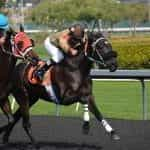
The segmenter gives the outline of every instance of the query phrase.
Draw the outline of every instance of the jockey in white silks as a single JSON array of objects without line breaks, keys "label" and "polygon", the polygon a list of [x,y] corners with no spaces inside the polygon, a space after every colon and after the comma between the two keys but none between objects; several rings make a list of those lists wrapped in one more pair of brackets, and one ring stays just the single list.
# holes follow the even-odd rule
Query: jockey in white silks
[{"label": "jockey in white silks", "polygon": [[[85,31],[83,26],[79,24],[75,24],[69,28],[60,32],[59,32],[52,34],[45,39],[44,44],[46,50],[51,57],[51,60],[48,60],[43,68],[40,69],[37,73],[38,73],[37,77],[40,77],[41,81],[42,80],[44,73],[48,70],[50,66],[56,63],[56,64],[60,62],[64,59],[64,57],[63,53],[65,53],[69,54],[73,56],[77,55],[78,51],[71,46],[68,41],[69,41],[70,38],[75,38],[81,41],[86,43],[85,35]],[[48,85],[45,87],[47,91],[55,100],[56,101],[58,101],[54,91],[52,87],[52,85]]]},{"label": "jockey in white silks", "polygon": [[84,29],[80,24],[76,24],[69,28],[60,32],[55,33],[49,36],[45,39],[44,44],[46,50],[51,57],[51,58],[52,59],[47,61],[45,66],[44,66],[39,74],[41,73],[41,77],[42,77],[46,70],[54,63],[59,63],[62,59],[63,61],[64,57],[63,53],[67,53],[73,56],[75,56],[78,52],[77,50],[72,47],[71,46],[68,41],[69,41],[69,39],[73,37],[74,38],[78,39],[84,42],[85,40],[86,42]]}]

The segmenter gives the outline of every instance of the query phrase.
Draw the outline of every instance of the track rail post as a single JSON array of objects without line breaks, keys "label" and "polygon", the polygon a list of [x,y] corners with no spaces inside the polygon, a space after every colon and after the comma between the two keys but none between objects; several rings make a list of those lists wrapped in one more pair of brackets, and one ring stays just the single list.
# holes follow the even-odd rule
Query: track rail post
[{"label": "track rail post", "polygon": [[147,120],[148,116],[147,118],[147,108],[148,104],[147,97],[146,86],[144,78],[140,79],[142,87],[142,105],[143,109],[142,107],[143,115],[143,120]]}]

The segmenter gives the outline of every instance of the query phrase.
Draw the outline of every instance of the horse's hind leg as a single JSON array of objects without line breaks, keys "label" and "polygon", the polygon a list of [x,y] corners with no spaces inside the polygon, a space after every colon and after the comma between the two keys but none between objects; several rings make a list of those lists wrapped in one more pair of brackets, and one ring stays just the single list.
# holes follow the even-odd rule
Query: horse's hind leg
[{"label": "horse's hind leg", "polygon": [[[34,137],[33,139],[32,133],[30,121],[29,112],[29,99],[28,94],[25,88],[23,87],[19,88],[16,92],[15,90],[14,95],[16,99],[16,100],[18,103],[20,107],[20,112],[22,116],[23,120],[23,127],[25,131],[33,144],[34,140]],[[5,141],[7,142],[8,137],[11,130],[14,123],[11,124],[11,122],[8,127],[8,131],[6,133],[4,137],[4,143]]]},{"label": "horse's hind leg", "polygon": [[30,122],[29,111],[29,107],[28,103],[24,104],[26,103],[22,104],[25,106],[21,106],[21,112],[23,119],[23,127],[24,129],[31,141],[33,144],[35,142],[34,138],[32,134],[31,123]]},{"label": "horse's hind leg", "polygon": [[115,131],[107,121],[108,120],[104,119],[101,113],[98,109],[95,103],[94,98],[93,96],[89,96],[88,99],[89,104],[88,105],[90,110],[94,115],[97,119],[97,120],[101,122],[103,127],[105,128],[106,132],[110,134],[112,139],[115,140],[120,140],[120,138],[116,133]]}]

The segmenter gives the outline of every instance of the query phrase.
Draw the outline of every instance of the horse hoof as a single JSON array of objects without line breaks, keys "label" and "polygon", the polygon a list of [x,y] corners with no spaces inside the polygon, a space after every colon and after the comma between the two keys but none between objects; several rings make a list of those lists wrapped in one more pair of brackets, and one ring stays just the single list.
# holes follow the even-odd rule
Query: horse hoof
[{"label": "horse hoof", "polygon": [[119,141],[120,140],[120,136],[114,131],[112,131],[111,134],[111,139],[114,141]]},{"label": "horse hoof", "polygon": [[1,135],[4,131],[1,127],[0,129],[0,133]]},{"label": "horse hoof", "polygon": [[32,137],[31,143],[32,145],[36,145],[36,140],[33,138]]},{"label": "horse hoof", "polygon": [[9,140],[7,136],[4,135],[2,142],[3,140],[3,144],[8,144]]},{"label": "horse hoof", "polygon": [[87,135],[88,134],[90,129],[90,125],[89,122],[84,122],[82,129],[84,135],[85,133]]},{"label": "horse hoof", "polygon": [[34,139],[31,135],[30,137],[30,144],[32,145],[36,145],[36,142],[35,137]]},{"label": "horse hoof", "polygon": [[1,134],[6,131],[6,130],[8,127],[8,125],[4,125],[6,126],[0,127],[0,134]]}]

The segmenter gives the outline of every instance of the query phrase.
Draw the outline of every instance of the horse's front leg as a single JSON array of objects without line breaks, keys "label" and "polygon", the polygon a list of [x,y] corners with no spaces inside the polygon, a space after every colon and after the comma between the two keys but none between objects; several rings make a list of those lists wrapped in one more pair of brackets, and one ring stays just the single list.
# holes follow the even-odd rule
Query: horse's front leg
[{"label": "horse's front leg", "polygon": [[[30,125],[29,109],[29,100],[28,95],[25,89],[23,89],[18,91],[14,94],[14,95],[20,107],[20,114],[22,115],[23,121],[23,127],[25,131],[30,139],[33,144],[35,140],[34,139],[32,135],[31,124]],[[13,122],[9,124],[7,130],[6,128],[6,133],[4,134],[3,141],[4,143],[8,142],[9,134],[10,134],[12,129],[15,124],[16,121]]]},{"label": "horse's front leg", "polygon": [[88,99],[88,103],[89,109],[97,119],[102,125],[107,133],[109,133],[112,139],[115,140],[120,140],[119,134],[118,136],[116,133],[116,132],[107,121],[106,118],[105,120],[98,108],[95,103],[94,97],[91,95],[92,96],[88,96],[87,101]]},{"label": "horse's front leg", "polygon": [[83,105],[83,121],[84,119],[83,128],[82,126],[83,132],[84,134],[88,134],[90,129],[90,117],[88,105],[89,104],[85,103]]},{"label": "horse's front leg", "polygon": [[10,103],[8,97],[5,98],[1,100],[0,101],[0,106],[6,116],[8,120],[8,124],[9,123],[13,122],[13,118],[12,111],[10,105]]},{"label": "horse's front leg", "polygon": [[[11,123],[0,128],[1,129],[4,131],[3,142],[6,143],[8,142],[10,135],[13,129],[16,124],[20,119],[22,117],[21,108],[19,108],[15,113],[13,116],[14,117],[14,121]],[[33,96],[30,100],[29,104],[29,108],[30,107],[36,103],[38,99],[38,98]]]},{"label": "horse's front leg", "polygon": [[[10,104],[8,97],[1,99],[0,102],[0,106],[1,108],[8,120],[8,124],[11,124],[14,120],[11,109]],[[7,129],[8,126],[6,125],[0,128],[0,134]]]}]

